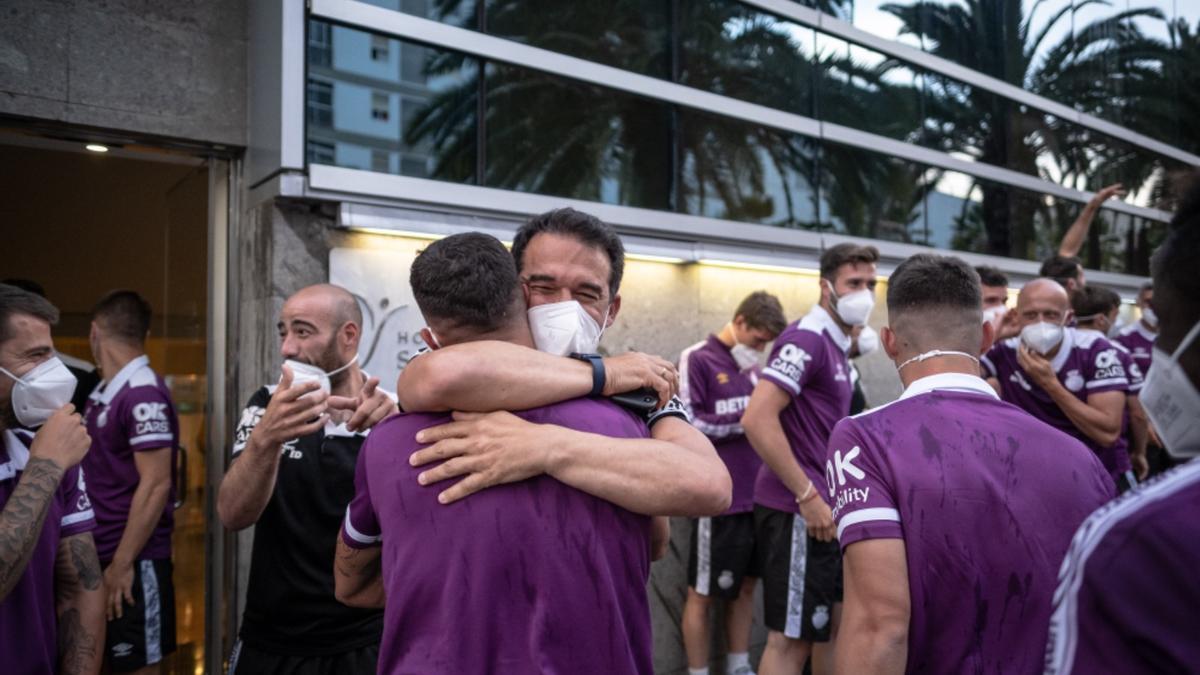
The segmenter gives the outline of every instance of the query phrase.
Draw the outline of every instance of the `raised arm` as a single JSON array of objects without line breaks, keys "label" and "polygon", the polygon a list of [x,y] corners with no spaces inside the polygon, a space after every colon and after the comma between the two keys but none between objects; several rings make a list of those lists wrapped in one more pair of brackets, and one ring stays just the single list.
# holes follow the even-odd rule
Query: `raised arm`
[{"label": "raised arm", "polygon": [[[453,345],[427,352],[409,362],[402,371],[396,387],[401,409],[408,412],[443,412],[451,410],[486,412],[497,410],[520,410],[547,405],[588,395],[594,386],[592,365],[579,360],[547,354],[530,348],[499,341],[478,341]],[[665,403],[676,390],[677,375],[673,364],[655,356],[635,352],[604,359],[605,375],[604,396],[648,387],[658,392],[661,403]]]},{"label": "raised arm", "polygon": [[67,469],[78,464],[90,447],[90,439],[72,405],[68,404],[51,415],[35,436],[30,449],[30,456],[14,490],[0,513],[0,601],[6,598],[23,574],[36,544],[40,536],[49,505]]},{"label": "raised arm", "polygon": [[440,460],[448,460],[418,475],[423,486],[460,476],[466,477],[444,489],[438,499],[448,504],[492,485],[514,482],[545,473],[573,487],[638,513],[649,515],[705,516],[723,513],[732,499],[732,482],[725,467],[706,437],[679,418],[663,418],[654,424],[650,439],[615,438],[556,426],[532,424],[504,411],[490,414],[456,413],[454,423],[422,430],[416,440],[433,444],[413,454],[410,460],[416,467]]},{"label": "raised arm", "polygon": [[1087,234],[1095,217],[1103,203],[1114,196],[1123,197],[1126,193],[1122,185],[1118,183],[1104,187],[1094,195],[1084,207],[1080,214],[1065,234],[1059,248],[1058,255],[1065,257],[1076,257],[1086,241]]},{"label": "raised arm", "polygon": [[61,539],[57,550],[55,570],[56,611],[58,623],[59,672],[66,675],[99,673],[103,655],[105,628],[105,597],[100,566],[91,532],[86,532]]},{"label": "raised arm", "polygon": [[868,539],[851,544],[844,550],[845,601],[835,659],[838,673],[870,673],[878,675],[900,675],[906,671],[908,632],[911,611],[905,545],[903,539]]},{"label": "raised arm", "polygon": [[264,407],[261,401],[252,399],[239,424],[234,447],[234,460],[224,477],[218,492],[217,509],[222,524],[230,530],[241,530],[257,522],[273,494],[282,447],[285,442],[316,431],[324,426],[326,418],[326,396],[315,382],[306,382],[291,388],[291,372],[285,365],[283,379]]}]

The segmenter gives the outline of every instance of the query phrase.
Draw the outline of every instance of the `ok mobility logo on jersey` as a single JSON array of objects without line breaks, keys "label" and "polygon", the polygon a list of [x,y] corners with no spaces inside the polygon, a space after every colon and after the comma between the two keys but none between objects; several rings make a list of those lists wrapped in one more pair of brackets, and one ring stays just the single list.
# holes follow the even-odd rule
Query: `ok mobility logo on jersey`
[{"label": "ok mobility logo on jersey", "polygon": [[779,355],[770,363],[769,368],[782,374],[793,381],[800,381],[807,364],[813,360],[812,356],[798,346],[791,344],[785,344],[780,350]]},{"label": "ok mobility logo on jersey", "polygon": [[833,458],[826,465],[826,478],[829,488],[831,498],[837,495],[832,510],[833,517],[836,518],[843,507],[856,502],[866,502],[869,496],[870,488],[845,487],[847,482],[847,474],[855,480],[862,481],[865,477],[865,472],[853,463],[861,453],[860,446],[855,446],[843,455],[842,450],[835,451]]},{"label": "ok mobility logo on jersey", "polygon": [[167,404],[160,402],[143,402],[135,405],[132,411],[135,421],[135,435],[141,435],[155,433],[170,433],[170,428],[166,412]]}]

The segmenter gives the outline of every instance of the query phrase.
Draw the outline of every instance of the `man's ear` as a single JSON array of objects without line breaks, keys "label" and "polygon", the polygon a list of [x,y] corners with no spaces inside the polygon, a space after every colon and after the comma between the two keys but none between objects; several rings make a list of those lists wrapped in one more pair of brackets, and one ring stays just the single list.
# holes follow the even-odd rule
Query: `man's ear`
[{"label": "man's ear", "polygon": [[996,337],[996,328],[992,321],[984,321],[982,325],[980,352],[981,355],[986,353],[993,345]]},{"label": "man's ear", "polygon": [[897,343],[898,339],[894,331],[888,326],[883,326],[879,332],[881,345],[889,358],[895,361],[898,356],[898,350]]},{"label": "man's ear", "polygon": [[424,327],[420,331],[421,338],[425,345],[431,350],[436,350],[441,348],[434,337],[432,332],[428,327]]},{"label": "man's ear", "polygon": [[609,308],[607,321],[604,328],[610,327],[615,321],[621,307],[621,296],[619,292],[614,297]]}]

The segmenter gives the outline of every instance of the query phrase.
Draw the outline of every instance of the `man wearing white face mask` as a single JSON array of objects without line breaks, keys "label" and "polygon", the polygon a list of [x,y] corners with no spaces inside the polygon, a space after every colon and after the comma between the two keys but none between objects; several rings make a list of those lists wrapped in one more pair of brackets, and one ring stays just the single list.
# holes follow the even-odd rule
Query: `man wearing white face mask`
[{"label": "man wearing white face mask", "polygon": [[1013,337],[1018,334],[1020,330],[1015,321],[1015,313],[1009,311],[1007,304],[1008,300],[1008,286],[1009,280],[1006,274],[997,268],[989,266],[978,266],[974,269],[979,275],[981,284],[983,317],[983,321],[991,323],[996,332],[996,341]]},{"label": "man wearing white face mask", "polygon": [[958,258],[918,254],[899,265],[889,279],[887,295],[889,325],[882,330],[883,347],[898,369],[905,391],[897,401],[840,421],[830,436],[824,469],[844,560],[846,602],[837,650],[838,672],[879,674],[984,672],[1014,674],[1036,673],[1042,662],[1056,572],[1078,524],[1114,493],[1107,475],[1096,458],[1079,442],[1003,402],[978,374],[978,356],[992,341],[993,325],[981,321],[978,278],[972,269]]},{"label": "man wearing white face mask", "polygon": [[0,645],[6,673],[94,673],[100,668],[104,630],[104,593],[92,533],[95,527],[94,514],[86,493],[82,469],[77,466],[91,445],[82,420],[70,403],[76,381],[55,356],[50,328],[58,319],[58,310],[43,298],[5,284],[0,284],[0,509]]},{"label": "man wearing white face mask", "polygon": [[1152,352],[1158,332],[1158,319],[1152,305],[1154,294],[1153,284],[1148,282],[1139,289],[1137,300],[1137,305],[1142,315],[1138,321],[1121,329],[1115,338],[1129,350],[1143,374],[1148,372],[1152,362]]},{"label": "man wearing white face mask", "polygon": [[358,455],[371,427],[397,410],[393,398],[356,364],[363,316],[355,298],[341,287],[322,284],[303,288],[285,301],[278,323],[284,365],[278,383],[262,387],[251,396],[235,432],[232,463],[220,487],[217,512],[226,528],[239,530],[256,524],[245,612],[235,652],[230,659],[230,673],[302,672],[320,675],[375,673],[382,615],[378,610],[346,607],[335,599],[333,573],[335,540],[347,507],[354,493],[353,478]]},{"label": "man wearing white face mask", "polygon": [[697,519],[689,551],[687,597],[683,614],[682,629],[690,675],[708,675],[710,632],[709,612],[713,596],[729,599],[726,623],[728,631],[727,671],[729,675],[752,675],[748,654],[754,591],[760,571],[753,565],[756,544],[753,511],[754,484],[761,462],[742,430],[741,419],[756,382],[764,348],[787,326],[779,299],[764,291],[754,292],[741,301],[732,320],[718,333],[684,350],[680,357],[680,394],[696,427],[712,440],[733,481],[733,502],[723,515]]},{"label": "man wearing white face mask", "polygon": [[94,358],[104,380],[90,396],[84,417],[94,445],[83,463],[96,513],[96,548],[103,567],[108,621],[104,659],[113,672],[157,672],[159,662],[176,649],[174,588],[171,556],[175,489],[175,471],[179,434],[178,420],[170,392],[162,378],[150,368],[144,344],[150,328],[151,310],[149,303],[134,291],[120,290],[109,293],[94,306],[89,338]]},{"label": "man wearing white face mask", "polygon": [[980,359],[988,380],[1004,400],[1014,404],[1041,420],[1081,440],[1095,452],[1118,485],[1125,483],[1131,466],[1128,453],[1117,444],[1122,429],[1129,379],[1116,347],[1098,333],[1079,332],[1067,326],[1073,314],[1066,290],[1053,279],[1040,278],[1028,282],[1019,293],[1016,310],[1022,334],[1018,337],[998,342]]},{"label": "man wearing white face mask", "polygon": [[841,597],[841,562],[826,492],[824,465],[825,447],[834,424],[849,413],[852,399],[851,369],[848,359],[853,327],[865,325],[873,309],[878,249],[847,243],[828,248],[820,260],[821,301],[804,318],[787,328],[777,339],[742,420],[747,436],[764,463],[756,480],[755,499],[756,535],[760,542],[765,621],[770,633],[758,670],[761,675],[800,674],[811,653],[815,675],[832,672],[831,645],[839,618]]},{"label": "man wearing white face mask", "polygon": [[1050,629],[1045,672],[1051,675],[1100,672],[1129,674],[1200,672],[1200,642],[1196,638],[1196,609],[1200,604],[1200,584],[1195,576],[1200,560],[1200,461],[1193,459],[1200,454],[1200,279],[1194,264],[1200,257],[1200,175],[1193,174],[1191,189],[1185,193],[1165,240],[1152,259],[1156,308],[1161,322],[1153,361],[1140,398],[1168,453],[1187,462],[1095,512],[1079,529],[1061,570]]}]

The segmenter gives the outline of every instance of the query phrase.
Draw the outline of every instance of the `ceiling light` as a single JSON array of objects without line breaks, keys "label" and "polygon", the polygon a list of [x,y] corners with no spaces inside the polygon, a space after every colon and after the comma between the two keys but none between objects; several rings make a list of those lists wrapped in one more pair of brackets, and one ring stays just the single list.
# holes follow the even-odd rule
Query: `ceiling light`
[{"label": "ceiling light", "polygon": [[100,144],[88,144],[84,147],[89,151],[97,153],[105,153],[109,151],[109,149],[107,146]]}]

